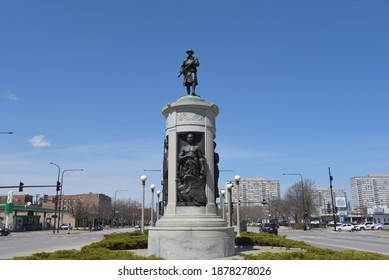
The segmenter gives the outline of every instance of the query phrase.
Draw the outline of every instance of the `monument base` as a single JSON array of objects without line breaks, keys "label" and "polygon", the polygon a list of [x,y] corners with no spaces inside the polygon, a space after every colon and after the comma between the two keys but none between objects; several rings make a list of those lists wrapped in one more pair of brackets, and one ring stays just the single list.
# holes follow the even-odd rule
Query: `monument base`
[{"label": "monument base", "polygon": [[200,260],[215,259],[233,256],[235,253],[234,230],[232,227],[156,227],[149,230],[148,251],[149,255],[153,254],[168,260],[173,260],[196,259]]}]

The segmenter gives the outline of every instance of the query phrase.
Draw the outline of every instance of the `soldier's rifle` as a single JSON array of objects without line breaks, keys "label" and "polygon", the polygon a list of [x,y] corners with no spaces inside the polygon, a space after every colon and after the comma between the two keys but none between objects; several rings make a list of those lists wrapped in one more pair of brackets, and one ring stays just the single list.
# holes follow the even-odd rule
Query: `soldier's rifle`
[{"label": "soldier's rifle", "polygon": [[192,64],[197,60],[203,56],[201,54],[200,56],[196,58],[194,57],[192,58],[194,58],[192,62],[185,66],[183,70],[181,71],[180,72],[180,73],[177,78],[179,78]]}]

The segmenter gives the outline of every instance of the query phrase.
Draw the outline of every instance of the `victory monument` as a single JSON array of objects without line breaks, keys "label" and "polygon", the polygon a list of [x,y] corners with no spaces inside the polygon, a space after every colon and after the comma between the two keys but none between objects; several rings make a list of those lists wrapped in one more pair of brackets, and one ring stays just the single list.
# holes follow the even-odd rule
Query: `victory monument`
[{"label": "victory monument", "polygon": [[197,68],[200,64],[198,59],[193,56],[193,50],[187,50],[188,57],[182,63],[179,78],[182,74],[185,78],[183,83],[187,90],[187,95],[182,96],[174,102],[168,104],[161,110],[166,119],[166,137],[164,141],[163,176],[163,188],[164,214],[161,219],[157,221],[155,227],[149,228],[148,253],[157,255],[165,259],[215,259],[233,256],[235,252],[233,227],[228,227],[224,219],[219,215],[216,200],[218,196],[218,183],[219,171],[218,167],[219,155],[215,152],[216,144],[216,128],[215,121],[220,109],[214,104],[207,102],[195,93],[195,89],[198,83],[197,78]]}]

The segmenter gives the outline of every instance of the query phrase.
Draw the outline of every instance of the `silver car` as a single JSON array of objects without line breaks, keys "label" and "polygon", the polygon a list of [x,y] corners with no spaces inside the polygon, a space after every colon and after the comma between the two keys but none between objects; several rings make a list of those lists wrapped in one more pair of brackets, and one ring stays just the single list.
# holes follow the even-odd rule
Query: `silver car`
[{"label": "silver car", "polygon": [[384,222],[386,223],[378,224],[374,224],[371,228],[371,229],[376,230],[381,230],[386,229],[384,230],[389,230],[389,222]]}]

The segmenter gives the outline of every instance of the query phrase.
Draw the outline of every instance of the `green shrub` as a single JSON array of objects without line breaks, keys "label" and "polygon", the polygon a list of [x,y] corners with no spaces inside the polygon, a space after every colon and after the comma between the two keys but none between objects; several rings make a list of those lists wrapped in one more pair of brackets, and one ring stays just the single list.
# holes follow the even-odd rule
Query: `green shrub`
[{"label": "green shrub", "polygon": [[62,250],[49,253],[37,253],[30,256],[24,257],[16,257],[12,260],[155,260],[162,259],[155,256],[146,257],[138,256],[132,252],[126,251],[115,251],[107,249],[101,248],[91,248],[84,247],[80,250]]},{"label": "green shrub", "polygon": [[112,250],[121,250],[138,249],[147,248],[148,238],[147,234],[143,235],[137,232],[133,232],[129,233],[115,233],[107,235],[104,235],[104,239],[98,242],[93,243],[85,247],[98,248],[104,248]]},{"label": "green shrub", "polygon": [[255,245],[253,239],[248,236],[242,236],[238,237],[235,237],[235,245],[240,246],[253,246]]},{"label": "green shrub", "polygon": [[243,232],[240,237],[235,238],[236,245],[241,246],[248,244],[258,246],[284,247],[287,248],[300,248],[304,249],[312,246],[301,241],[297,241],[288,239],[284,236],[281,236],[268,233]]}]

